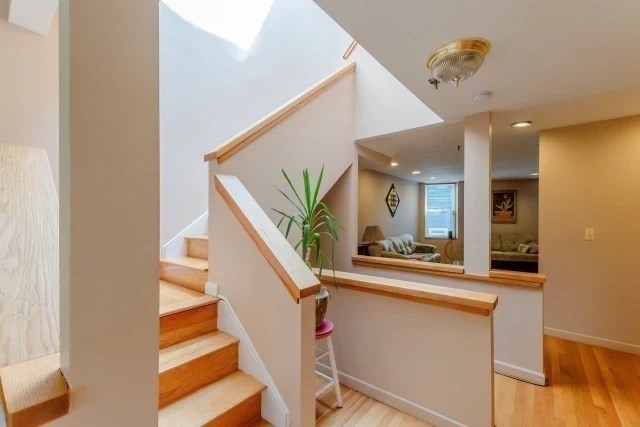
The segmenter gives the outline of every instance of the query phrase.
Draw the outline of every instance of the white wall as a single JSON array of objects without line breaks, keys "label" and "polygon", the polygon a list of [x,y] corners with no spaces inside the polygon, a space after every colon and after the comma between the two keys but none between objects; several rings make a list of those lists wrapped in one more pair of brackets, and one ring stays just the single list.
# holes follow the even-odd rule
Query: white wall
[{"label": "white wall", "polygon": [[58,27],[57,18],[53,21],[49,35],[45,37],[7,22],[8,0],[0,0],[0,56],[2,63],[0,67],[0,95],[2,99],[0,103],[0,143],[38,147],[46,150],[57,189],[59,168],[58,153]]},{"label": "white wall", "polygon": [[[540,254],[540,271],[548,276],[545,298],[545,326],[548,333],[575,340],[640,354],[640,245],[640,227],[638,222],[640,206],[640,193],[637,188],[640,181],[640,116],[624,118],[544,131],[540,138],[540,239],[542,250]],[[584,236],[586,227],[595,228],[595,241],[585,241]]]},{"label": "white wall", "polygon": [[[342,54],[352,39],[311,0],[275,0],[254,43],[246,52],[221,38],[193,26],[164,4],[160,5],[161,146],[161,243],[166,243],[207,209],[207,179],[206,166],[202,161],[203,155],[324,78],[344,64]],[[356,138],[421,126],[438,121],[437,117],[361,48],[357,47],[349,59],[358,61],[357,98],[357,116],[352,119],[356,130]],[[202,0],[202,13],[206,13],[208,1]]]},{"label": "white wall", "polygon": [[72,390],[71,412],[53,424],[64,426],[156,426],[158,418],[158,312],[159,302],[158,279],[159,182],[158,93],[158,4],[156,0],[89,2],[62,0],[60,8],[61,36],[61,173],[60,209],[61,367]]},{"label": "white wall", "polygon": [[343,374],[341,381],[353,388],[430,423],[440,426],[457,425],[480,426],[493,426],[492,316],[484,316],[341,288],[336,290],[329,285],[332,293],[327,316],[337,326],[333,335],[338,370]]}]

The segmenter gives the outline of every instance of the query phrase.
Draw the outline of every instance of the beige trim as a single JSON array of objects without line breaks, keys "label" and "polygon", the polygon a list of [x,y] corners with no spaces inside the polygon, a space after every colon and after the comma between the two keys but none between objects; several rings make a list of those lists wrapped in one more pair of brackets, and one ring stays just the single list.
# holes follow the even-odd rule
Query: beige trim
[{"label": "beige trim", "polygon": [[359,265],[415,272],[428,275],[434,275],[451,277],[461,279],[482,281],[487,283],[538,288],[542,288],[546,280],[546,275],[515,272],[507,272],[500,270],[491,270],[488,276],[478,274],[464,273],[464,266],[454,266],[447,264],[430,263],[408,260],[391,259],[369,256],[355,255],[351,257],[354,264]]},{"label": "beige trim", "polygon": [[342,58],[345,60],[347,60],[355,48],[356,46],[357,48],[358,42],[354,39],[353,39],[343,54]]},{"label": "beige trim", "polygon": [[216,189],[257,247],[279,277],[293,298],[297,303],[302,298],[315,295],[320,289],[320,284],[318,280],[250,194],[237,177],[229,175],[215,175],[215,185]]},{"label": "beige trim", "polygon": [[412,301],[487,316],[491,314],[497,305],[498,297],[494,295],[457,289],[399,280],[337,271],[334,278],[332,272],[324,273],[321,278],[323,284],[334,285],[359,291]]},{"label": "beige trim", "polygon": [[43,425],[63,416],[69,412],[69,388],[60,369],[60,353],[53,354],[6,367],[0,369],[0,389],[6,413],[7,426],[11,427]]},{"label": "beige trim", "polygon": [[213,160],[221,163],[228,159],[248,145],[259,137],[267,132],[336,83],[343,77],[354,71],[356,66],[355,62],[351,62],[321,81],[292,100],[283,105],[265,117],[225,142],[216,149],[206,154],[203,159],[207,162]]}]

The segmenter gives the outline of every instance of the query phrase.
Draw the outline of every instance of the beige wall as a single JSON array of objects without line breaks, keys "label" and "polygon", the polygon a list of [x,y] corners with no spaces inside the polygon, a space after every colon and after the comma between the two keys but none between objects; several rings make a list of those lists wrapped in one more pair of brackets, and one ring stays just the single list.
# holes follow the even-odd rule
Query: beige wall
[{"label": "beige wall", "polygon": [[56,186],[58,188],[58,109],[58,28],[57,17],[52,24],[51,32],[47,38],[7,22],[8,0],[0,0],[0,74],[0,143],[38,147],[46,150]]},{"label": "beige wall", "polygon": [[[640,116],[625,118],[557,129],[542,132],[540,140],[540,240],[545,250],[541,251],[540,272],[547,274],[548,280],[545,289],[545,326],[548,332],[567,337],[640,353],[640,190]],[[595,228],[595,240],[587,242],[584,238],[586,226]]]},{"label": "beige wall", "polygon": [[[365,228],[369,225],[379,225],[386,237],[396,236],[407,233],[412,234],[416,239],[419,234],[418,218],[419,214],[419,183],[413,182],[370,170],[360,170],[359,174],[358,209],[358,240],[362,239]],[[393,182],[399,194],[400,203],[394,217],[392,217],[387,207],[385,199]]]},{"label": "beige wall", "polygon": [[492,233],[525,233],[538,235],[538,206],[539,202],[538,189],[538,179],[521,179],[517,180],[496,180],[492,181],[492,190],[517,190],[517,222],[513,224],[492,224]]}]

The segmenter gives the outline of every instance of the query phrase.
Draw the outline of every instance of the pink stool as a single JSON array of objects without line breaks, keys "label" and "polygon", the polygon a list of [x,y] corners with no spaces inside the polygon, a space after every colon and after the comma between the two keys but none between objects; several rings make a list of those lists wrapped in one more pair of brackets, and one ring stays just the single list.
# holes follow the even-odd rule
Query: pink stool
[{"label": "pink stool", "polygon": [[329,357],[330,366],[332,377],[330,377],[321,372],[317,371],[315,372],[329,382],[323,388],[316,392],[316,399],[334,386],[338,408],[343,406],[342,396],[340,389],[333,345],[331,336],[334,329],[334,324],[326,318],[321,325],[316,328],[316,341],[326,339],[327,343],[328,349],[317,346],[317,350],[324,352],[316,358],[316,363],[325,357]]}]

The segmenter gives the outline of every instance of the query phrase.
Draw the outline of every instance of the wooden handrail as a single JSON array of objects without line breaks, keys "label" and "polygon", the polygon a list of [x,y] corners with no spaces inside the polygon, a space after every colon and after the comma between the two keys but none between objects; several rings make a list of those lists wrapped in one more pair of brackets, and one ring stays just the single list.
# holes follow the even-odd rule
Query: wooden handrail
[{"label": "wooden handrail", "polygon": [[293,99],[238,134],[226,141],[216,149],[206,154],[204,157],[205,162],[214,160],[221,163],[228,159],[248,145],[253,141],[274,127],[303,106],[308,103],[336,83],[343,77],[354,71],[356,66],[355,62],[351,62],[330,75]]},{"label": "wooden handrail", "polygon": [[345,272],[336,271],[334,277],[333,272],[324,271],[321,277],[323,284],[334,285],[359,291],[412,301],[487,316],[491,314],[497,305],[498,297],[494,295],[445,287],[412,282]]},{"label": "wooden handrail", "polygon": [[464,272],[464,266],[455,266],[447,264],[431,263],[427,263],[416,261],[357,255],[352,256],[353,264],[380,268],[393,269],[419,273],[421,274],[443,276],[469,280],[481,281],[486,283],[526,287],[533,288],[542,288],[546,281],[546,275],[518,272],[514,272],[499,270],[490,270],[489,275],[473,274]]},{"label": "wooden handrail", "polygon": [[296,302],[303,298],[315,295],[320,289],[320,282],[306,265],[290,244],[236,176],[227,175],[215,175],[215,185],[216,189],[257,247],[279,277]]}]

